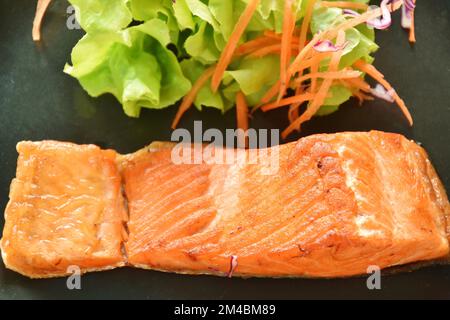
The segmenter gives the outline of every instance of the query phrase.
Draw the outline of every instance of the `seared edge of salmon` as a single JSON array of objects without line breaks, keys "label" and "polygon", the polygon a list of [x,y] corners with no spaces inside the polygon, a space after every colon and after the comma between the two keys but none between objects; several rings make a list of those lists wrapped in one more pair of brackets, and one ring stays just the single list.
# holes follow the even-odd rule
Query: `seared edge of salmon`
[{"label": "seared edge of salmon", "polygon": [[127,218],[121,191],[121,180],[116,164],[116,152],[109,150],[104,150],[92,145],[81,145],[51,141],[41,142],[20,142],[17,147],[19,154],[16,177],[12,182],[10,192],[10,199],[5,212],[5,225],[2,238],[0,243],[3,261],[8,268],[32,278],[47,278],[67,275],[67,266],[76,265],[84,272],[106,270],[125,265],[122,249],[123,243],[127,236],[123,226]]}]

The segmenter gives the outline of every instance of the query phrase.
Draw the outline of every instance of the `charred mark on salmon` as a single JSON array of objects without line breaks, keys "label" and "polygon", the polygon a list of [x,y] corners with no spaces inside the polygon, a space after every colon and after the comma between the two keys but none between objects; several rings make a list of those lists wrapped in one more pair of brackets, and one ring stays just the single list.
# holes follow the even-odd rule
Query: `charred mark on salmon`
[{"label": "charred mark on salmon", "polygon": [[322,169],[323,167],[322,161],[320,159],[317,163],[317,167],[318,169]]}]

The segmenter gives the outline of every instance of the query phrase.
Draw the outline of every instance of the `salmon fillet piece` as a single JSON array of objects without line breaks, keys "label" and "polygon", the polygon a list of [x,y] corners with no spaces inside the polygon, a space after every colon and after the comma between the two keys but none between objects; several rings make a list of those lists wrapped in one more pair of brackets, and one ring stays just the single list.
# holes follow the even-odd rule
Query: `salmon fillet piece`
[{"label": "salmon fillet piece", "polygon": [[[312,136],[293,143],[271,148],[272,152],[279,152],[279,171],[271,175],[263,174],[260,165],[174,164],[171,159],[172,145],[159,144],[126,157],[121,161],[121,165],[129,210],[129,238],[126,244],[129,265],[137,267],[180,273],[272,277],[345,277],[366,273],[368,267],[374,265],[383,268],[444,257],[449,254],[449,219],[450,207],[445,191],[424,150],[416,144],[399,135],[379,132],[364,133],[345,133]],[[237,155],[248,157],[248,151],[234,151]]]},{"label": "salmon fillet piece", "polygon": [[20,142],[17,147],[19,154],[16,177],[11,184],[10,199],[5,212],[5,223],[1,245],[3,261],[7,267],[31,278],[43,278],[67,275],[69,266],[78,266],[82,272],[108,269],[125,265],[121,247],[125,234],[123,224],[127,217],[121,190],[121,179],[116,163],[116,153],[112,151],[104,151],[93,145],[79,146],[74,144],[49,141],[44,142]]},{"label": "salmon fillet piece", "polygon": [[[57,142],[23,142],[18,145],[19,157],[16,178],[11,185],[10,200],[5,213],[6,222],[1,242],[2,256],[7,267],[32,278],[64,276],[69,265],[78,265],[83,272],[107,269],[125,265],[177,273],[270,277],[346,277],[365,273],[368,267],[374,265],[382,268],[449,257],[450,205],[444,189],[424,150],[416,144],[399,135],[379,132],[316,135],[288,144],[271,148],[257,154],[257,164],[237,162],[230,164],[216,164],[207,161],[196,164],[175,164],[173,160],[174,144],[156,143],[131,155],[121,156],[110,150]],[[263,166],[269,155],[277,155],[278,170],[268,173]],[[227,150],[233,157],[248,160],[256,154],[245,150]],[[212,154],[219,154],[225,150],[216,148]]]}]

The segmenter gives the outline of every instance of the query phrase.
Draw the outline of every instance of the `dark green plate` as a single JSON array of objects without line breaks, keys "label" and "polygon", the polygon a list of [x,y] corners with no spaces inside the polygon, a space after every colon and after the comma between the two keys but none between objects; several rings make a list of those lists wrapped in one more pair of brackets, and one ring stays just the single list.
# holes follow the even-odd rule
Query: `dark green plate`
[{"label": "dark green plate", "polygon": [[[71,48],[82,35],[81,31],[70,31],[66,26],[68,2],[54,1],[43,24],[43,41],[38,46],[31,41],[31,27],[36,1],[24,0],[0,0],[0,167],[0,211],[6,206],[10,182],[15,173],[17,155],[14,147],[18,141],[47,139],[64,140],[79,143],[93,143],[125,153],[134,151],[155,140],[170,140],[169,126],[176,110],[172,108],[160,111],[145,110],[140,119],[130,119],[123,114],[121,106],[110,95],[92,100],[75,81],[61,71],[68,60]],[[450,190],[450,139],[449,132],[450,98],[450,2],[446,0],[419,1],[417,13],[417,44],[413,49],[409,46],[406,33],[400,27],[400,16],[396,15],[394,24],[389,32],[378,32],[378,42],[381,48],[377,55],[376,65],[381,69],[407,103],[415,119],[414,127],[410,128],[396,107],[379,100],[359,107],[356,101],[349,101],[337,114],[316,119],[305,125],[302,135],[326,132],[368,130],[375,129],[403,134],[422,143],[428,151],[447,189]],[[130,269],[123,269],[86,275],[82,279],[82,291],[68,291],[65,279],[41,280],[30,280],[4,268],[0,261],[0,298],[120,298],[201,299],[282,298],[286,299],[307,298],[450,298],[450,266],[430,267],[413,272],[383,277],[381,291],[368,291],[365,279],[330,280],[272,279],[226,279],[204,276],[186,276]],[[212,109],[201,113],[190,110],[181,125],[191,129],[194,119],[203,119],[205,126],[224,129],[235,127],[234,111],[223,116]],[[268,114],[257,114],[250,124],[256,128],[281,128],[286,126],[285,115],[282,111]],[[0,218],[0,229],[4,219]]]}]

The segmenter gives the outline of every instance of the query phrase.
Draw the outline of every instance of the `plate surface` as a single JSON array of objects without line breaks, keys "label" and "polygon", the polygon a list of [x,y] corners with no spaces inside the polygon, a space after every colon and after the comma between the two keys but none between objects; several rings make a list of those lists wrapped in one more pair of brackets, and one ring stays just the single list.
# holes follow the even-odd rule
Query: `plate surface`
[{"label": "plate surface", "polygon": [[[18,141],[50,139],[70,141],[78,143],[93,143],[125,153],[134,151],[155,140],[168,141],[170,137],[169,125],[177,109],[171,108],[160,111],[145,110],[140,119],[130,119],[123,114],[121,107],[112,96],[104,96],[98,99],[89,98],[75,80],[63,74],[62,69],[69,58],[71,49],[83,33],[78,30],[70,30],[66,27],[68,2],[55,0],[47,14],[43,28],[43,42],[36,46],[31,40],[31,27],[36,1],[22,0],[0,0],[0,24],[2,32],[0,46],[0,212],[4,210],[8,199],[9,185],[15,173],[17,155],[14,147]],[[416,20],[418,44],[413,48],[409,46],[406,33],[400,27],[400,16],[396,14],[395,23],[388,32],[377,32],[377,42],[381,48],[376,56],[376,63],[407,103],[415,119],[415,126],[410,129],[397,108],[382,101],[376,101],[359,107],[356,101],[350,101],[335,115],[316,119],[305,125],[302,136],[323,132],[355,131],[375,129],[403,134],[422,143],[429,153],[447,189],[450,190],[450,137],[449,133],[450,107],[450,2],[446,0],[419,1]],[[63,298],[220,299],[375,298],[450,298],[450,266],[429,267],[415,272],[383,277],[381,291],[368,291],[365,278],[339,280],[269,279],[226,279],[203,276],[186,276],[130,269],[123,269],[87,275],[82,278],[82,290],[72,292],[66,288],[66,279],[59,279],[32,281],[6,269],[0,261],[0,299]],[[181,122],[184,127],[192,129],[194,120],[204,120],[204,127],[225,129],[235,127],[234,111],[223,116],[212,109],[202,113],[191,110]],[[256,128],[283,128],[286,124],[284,112],[257,114],[250,124]],[[0,214],[0,229],[3,229],[3,218]]]}]

